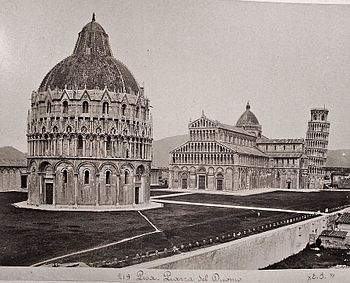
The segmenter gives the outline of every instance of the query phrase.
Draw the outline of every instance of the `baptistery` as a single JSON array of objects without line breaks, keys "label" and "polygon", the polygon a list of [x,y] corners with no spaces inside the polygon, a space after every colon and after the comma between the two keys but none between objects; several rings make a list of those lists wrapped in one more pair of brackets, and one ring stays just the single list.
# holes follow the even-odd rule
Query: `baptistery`
[{"label": "baptistery", "polygon": [[149,101],[144,92],[144,88],[139,85],[132,74],[125,65],[114,57],[110,45],[108,35],[93,15],[92,21],[84,26],[79,35],[72,55],[61,61],[48,72],[37,90],[31,94],[31,108],[28,114],[27,140],[28,144],[28,205],[64,207],[134,207],[149,205],[150,195],[150,175],[152,140],[152,120],[149,109]]}]

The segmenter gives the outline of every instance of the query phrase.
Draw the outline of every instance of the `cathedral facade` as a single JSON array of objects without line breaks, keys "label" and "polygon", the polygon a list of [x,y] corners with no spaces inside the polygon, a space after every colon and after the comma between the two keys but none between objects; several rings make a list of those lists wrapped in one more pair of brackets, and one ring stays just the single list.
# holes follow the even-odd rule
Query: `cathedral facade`
[{"label": "cathedral facade", "polygon": [[[188,124],[190,140],[170,152],[169,183],[170,188],[228,191],[246,190],[260,188],[272,188],[295,189],[322,188],[321,180],[316,186],[310,186],[311,181],[314,176],[310,168],[308,152],[304,139],[269,139],[262,134],[262,127],[247,103],[245,112],[240,117],[235,126],[222,124],[218,121],[207,118],[204,114],[198,119]],[[307,145],[311,144],[308,140],[311,135],[307,134]],[[329,129],[329,121],[326,128]]]},{"label": "cathedral facade", "polygon": [[80,32],[72,55],[57,64],[44,78],[38,90],[31,94],[31,108],[28,115],[27,139],[28,143],[28,205],[99,206],[148,205],[150,198],[150,173],[152,138],[152,121],[149,109],[149,101],[134,77],[124,64],[114,58],[109,43],[109,36],[94,17]]}]

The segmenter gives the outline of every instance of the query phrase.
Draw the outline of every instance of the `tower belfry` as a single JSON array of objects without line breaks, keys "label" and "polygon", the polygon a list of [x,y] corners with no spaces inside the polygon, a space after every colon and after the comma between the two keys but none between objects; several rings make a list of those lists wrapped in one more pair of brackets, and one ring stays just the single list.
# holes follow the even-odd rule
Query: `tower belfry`
[{"label": "tower belfry", "polygon": [[330,125],[330,123],[327,119],[328,113],[329,111],[325,108],[317,108],[311,109],[311,117],[309,121],[306,136],[306,140],[305,147],[309,162],[308,170],[309,176],[309,188],[314,189],[318,189],[323,187],[323,183],[325,172],[325,165],[327,156],[328,140]]}]

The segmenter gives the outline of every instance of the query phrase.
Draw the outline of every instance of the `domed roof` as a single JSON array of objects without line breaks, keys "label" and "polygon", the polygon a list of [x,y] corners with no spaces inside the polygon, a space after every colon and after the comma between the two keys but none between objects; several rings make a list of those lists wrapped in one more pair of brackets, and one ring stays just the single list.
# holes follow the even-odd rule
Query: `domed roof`
[{"label": "domed roof", "polygon": [[39,88],[40,91],[46,91],[49,87],[52,89],[57,88],[62,89],[66,88],[71,89],[75,88],[82,89],[93,89],[97,87],[103,90],[105,86],[112,91],[117,91],[135,94],[139,93],[139,86],[134,77],[124,64],[113,57],[112,51],[109,42],[109,37],[100,24],[95,21],[95,15],[93,14],[92,21],[84,26],[78,37],[73,54],[60,62],[50,70],[43,80]]},{"label": "domed roof", "polygon": [[258,121],[258,120],[253,112],[251,112],[249,102],[248,102],[246,106],[246,110],[241,116],[238,120],[236,124],[236,126],[240,126],[255,125],[260,125]]}]

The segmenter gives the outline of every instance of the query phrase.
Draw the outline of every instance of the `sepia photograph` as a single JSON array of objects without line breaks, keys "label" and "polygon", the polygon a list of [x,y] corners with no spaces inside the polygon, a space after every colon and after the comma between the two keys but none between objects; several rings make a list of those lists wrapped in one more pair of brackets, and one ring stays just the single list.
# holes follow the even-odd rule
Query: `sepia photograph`
[{"label": "sepia photograph", "polygon": [[239,282],[346,282],[350,276],[350,0],[250,1],[218,0],[99,0],[0,0],[0,282]]}]

